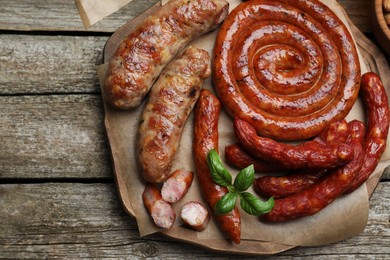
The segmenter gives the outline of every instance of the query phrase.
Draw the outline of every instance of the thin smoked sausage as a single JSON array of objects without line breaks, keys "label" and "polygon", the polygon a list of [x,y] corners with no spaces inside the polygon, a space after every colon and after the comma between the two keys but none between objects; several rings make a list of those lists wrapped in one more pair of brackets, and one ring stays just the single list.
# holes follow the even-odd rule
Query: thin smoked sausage
[{"label": "thin smoked sausage", "polygon": [[390,119],[388,97],[386,91],[380,78],[378,75],[372,72],[367,72],[362,77],[361,90],[361,94],[367,113],[367,132],[363,143],[364,161],[362,168],[353,182],[348,192],[352,192],[359,187],[368,179],[375,169],[379,162],[381,156],[385,150],[389,128]]},{"label": "thin smoked sausage", "polygon": [[[221,197],[227,193],[227,188],[217,185],[212,178],[207,163],[207,155],[210,150],[214,149],[218,152],[218,122],[221,106],[219,101],[209,90],[203,89],[195,107],[194,136],[194,141],[193,146],[196,172],[200,185],[202,194],[212,210]],[[223,215],[214,215],[214,216],[222,231],[236,244],[240,243],[241,227],[241,220],[239,211],[236,206],[231,212]]]},{"label": "thin smoked sausage", "polygon": [[276,162],[288,169],[328,169],[343,165],[351,161],[353,157],[353,149],[348,145],[343,143],[339,144],[325,145],[321,145],[316,141],[308,141],[300,145],[295,146],[279,142],[269,138],[258,136],[253,126],[241,119],[235,117],[234,124],[234,131],[238,140],[245,150],[249,152],[252,155],[268,161]]}]

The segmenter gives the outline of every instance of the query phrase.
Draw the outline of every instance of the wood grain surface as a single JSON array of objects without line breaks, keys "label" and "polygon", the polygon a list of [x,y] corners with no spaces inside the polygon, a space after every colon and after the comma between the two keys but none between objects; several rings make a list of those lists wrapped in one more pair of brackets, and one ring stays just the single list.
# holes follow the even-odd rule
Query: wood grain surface
[{"label": "wood grain surface", "polygon": [[[0,6],[0,203],[0,258],[32,258],[36,259],[49,258],[71,259],[80,258],[149,259],[196,259],[200,258],[237,259],[236,255],[216,252],[175,240],[160,234],[140,238],[135,220],[128,216],[120,204],[111,166],[107,139],[103,123],[103,106],[95,67],[102,62],[102,51],[105,43],[111,34],[125,23],[157,2],[156,0],[136,0],[116,13],[104,19],[85,31],[73,0],[2,0]],[[264,259],[316,258],[321,259],[386,259],[390,254],[390,213],[389,172],[386,172],[370,200],[369,222],[364,232],[348,240],[322,247],[296,248]],[[373,37],[370,18],[371,0],[339,0],[354,24],[369,37]],[[376,62],[371,50],[368,58]],[[240,256],[245,259],[258,259],[258,257]]]}]

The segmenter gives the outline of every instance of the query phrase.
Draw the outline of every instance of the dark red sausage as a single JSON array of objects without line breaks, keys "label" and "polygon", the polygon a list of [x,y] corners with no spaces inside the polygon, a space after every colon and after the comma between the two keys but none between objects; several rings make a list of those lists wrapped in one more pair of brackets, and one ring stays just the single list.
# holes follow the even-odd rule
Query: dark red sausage
[{"label": "dark red sausage", "polygon": [[380,158],[386,147],[390,119],[388,98],[382,82],[379,76],[372,72],[362,75],[361,94],[367,113],[367,132],[363,144],[364,160],[363,158],[364,163],[361,170],[347,192],[352,192],[363,184],[369,177],[375,169],[379,162]]},{"label": "dark red sausage", "polygon": [[297,146],[281,143],[271,139],[258,136],[254,128],[248,123],[238,118],[235,118],[234,123],[234,129],[236,136],[243,148],[249,152],[250,154],[259,158],[273,162],[276,162],[288,169],[303,169],[307,170],[312,169],[328,169],[343,165],[351,161],[353,157],[353,151],[350,146],[342,143],[333,145],[319,145],[319,143],[315,141],[309,141]]},{"label": "dark red sausage", "polygon": [[[255,179],[254,188],[256,192],[264,196],[269,197],[273,196],[277,198],[285,197],[299,192],[308,188],[319,180],[328,170],[319,170],[321,171],[307,172],[301,172],[279,177],[275,176],[266,176]],[[354,120],[347,124],[345,120],[337,122],[333,123],[320,136],[326,143],[339,142],[345,142],[350,143],[353,141],[357,142],[361,145],[365,130],[364,124],[360,121]],[[350,133],[347,135],[344,133]]]},{"label": "dark red sausage", "polygon": [[171,205],[167,202],[163,200],[161,196],[160,189],[154,184],[147,183],[142,196],[145,207],[152,218],[155,224],[159,227],[166,229],[172,228],[176,218],[176,214]]},{"label": "dark red sausage", "polygon": [[[253,164],[256,172],[262,172],[269,173],[286,171],[290,170],[284,167],[278,163],[274,163],[256,158],[247,153],[239,144],[233,144],[225,147],[225,158],[229,164],[238,168],[242,169],[252,164]],[[343,143],[347,140],[348,136],[348,125],[345,119],[331,123],[317,138],[313,139],[321,144],[328,143]],[[306,144],[302,144],[303,146]]]},{"label": "dark red sausage", "polygon": [[272,1],[252,0],[242,3],[229,14],[219,30],[214,49],[214,63],[213,80],[215,89],[224,106],[230,115],[240,118],[252,124],[260,135],[276,139],[289,140],[301,140],[316,136],[331,122],[345,117],[353,106],[358,96],[360,81],[360,66],[355,44],[350,33],[342,21],[325,5],[317,0],[276,0]]},{"label": "dark red sausage", "polygon": [[238,144],[232,144],[225,147],[225,158],[227,162],[231,165],[240,169],[243,169],[252,164],[253,164],[256,172],[265,172],[269,173],[276,172],[280,172],[286,170],[286,168],[283,168],[280,164],[276,163],[268,162],[254,157],[249,154]]},{"label": "dark red sausage", "polygon": [[354,150],[354,159],[346,165],[333,170],[318,182],[314,184],[307,189],[287,197],[275,200],[274,208],[268,213],[263,216],[263,220],[274,222],[281,222],[315,214],[324,208],[345,192],[351,185],[362,165],[363,154],[361,145],[354,141],[351,145]]},{"label": "dark red sausage", "polygon": [[[211,177],[210,171],[207,164],[207,155],[210,150],[214,149],[218,152],[218,122],[221,106],[219,100],[208,90],[202,90],[201,94],[195,107],[194,132],[194,140],[193,147],[196,171],[196,174],[198,178],[203,196],[212,210],[221,197],[227,193],[227,189],[214,183]],[[224,233],[235,243],[240,243],[241,223],[239,209],[235,208],[232,212],[224,215],[213,215]]]}]

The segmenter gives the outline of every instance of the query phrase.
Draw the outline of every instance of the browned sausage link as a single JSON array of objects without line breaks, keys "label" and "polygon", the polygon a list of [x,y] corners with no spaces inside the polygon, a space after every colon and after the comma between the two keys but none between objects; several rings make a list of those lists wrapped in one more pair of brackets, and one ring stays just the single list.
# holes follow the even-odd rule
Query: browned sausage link
[{"label": "browned sausage link", "polygon": [[162,198],[167,202],[171,203],[175,203],[177,202],[185,196],[191,185],[193,180],[194,173],[190,171],[182,169],[178,169],[173,172],[166,181],[164,181],[161,191]]},{"label": "browned sausage link", "polygon": [[171,0],[139,25],[135,30],[131,32],[119,46],[114,56],[110,61],[105,84],[105,93],[106,100],[114,106],[121,109],[126,109],[135,107],[139,105],[164,67],[193,39],[217,27],[225,18],[227,14],[229,5],[227,1],[223,0]]},{"label": "browned sausage link", "polygon": [[209,77],[210,73],[210,57],[207,51],[193,47],[189,47],[181,56],[170,63],[163,71],[150,93],[148,101],[143,110],[139,127],[138,146],[139,151],[138,156],[138,160],[144,179],[149,182],[154,183],[158,183],[162,182],[169,176],[174,158],[181,139],[182,132],[189,116],[199,96],[205,78]]},{"label": "browned sausage link", "polygon": [[340,19],[326,6],[318,0],[277,0],[273,1],[253,0],[241,4],[230,13],[222,25],[217,37],[214,50],[214,63],[213,80],[216,91],[226,109],[232,116],[240,118],[252,124],[260,135],[276,139],[289,140],[305,139],[316,136],[331,122],[346,117],[358,96],[360,77],[360,65],[355,45],[348,30]]},{"label": "browned sausage link", "polygon": [[380,158],[386,147],[386,144],[390,121],[388,97],[387,96],[386,91],[379,76],[374,73],[370,72],[362,75],[361,94],[364,105],[367,111],[367,132],[363,143],[364,159],[363,158],[364,163],[361,170],[352,184],[348,192],[352,192],[362,185],[369,177],[375,169],[379,162]]},{"label": "browned sausage link", "polygon": [[331,203],[348,189],[362,165],[363,154],[361,145],[354,141],[351,145],[354,150],[354,159],[346,165],[332,170],[323,178],[318,182],[314,184],[307,189],[287,197],[275,200],[274,208],[268,213],[263,216],[263,220],[274,222],[281,222],[315,214]]},{"label": "browned sausage link", "polygon": [[234,130],[237,138],[242,146],[252,155],[260,158],[266,160],[277,162],[284,167],[288,169],[328,169],[343,165],[351,161],[353,157],[353,150],[348,144],[320,145],[315,141],[310,141],[298,146],[294,146],[276,141],[271,139],[258,136],[254,128],[248,123],[238,118],[235,118],[234,123]]},{"label": "browned sausage link", "polygon": [[144,205],[154,222],[157,226],[166,229],[170,229],[173,225],[176,218],[176,214],[171,205],[167,202],[162,199],[160,191],[158,187],[154,184],[147,183],[144,191],[142,195]]},{"label": "browned sausage link", "polygon": [[[264,196],[273,196],[277,198],[285,197],[299,192],[308,188],[319,180],[328,170],[319,170],[321,171],[307,172],[300,172],[281,177],[271,176],[266,176],[255,179],[254,188],[256,192]],[[343,142],[347,141],[349,143],[356,142],[360,144],[362,143],[362,137],[364,137],[365,128],[362,122],[355,120],[352,121],[346,125],[346,121],[344,120],[333,123],[320,135],[323,140],[327,140],[327,143],[338,142],[342,141]],[[346,137],[345,132],[349,133]]]},{"label": "browned sausage link", "polygon": [[[202,91],[195,108],[194,131],[194,141],[193,146],[196,172],[200,185],[203,196],[212,210],[221,197],[227,193],[227,189],[214,183],[211,177],[210,171],[207,164],[207,155],[210,150],[214,149],[218,152],[218,122],[221,106],[219,100],[208,90],[202,90]],[[224,233],[235,243],[240,243],[241,225],[239,209],[235,208],[232,212],[224,215],[213,215]]]}]

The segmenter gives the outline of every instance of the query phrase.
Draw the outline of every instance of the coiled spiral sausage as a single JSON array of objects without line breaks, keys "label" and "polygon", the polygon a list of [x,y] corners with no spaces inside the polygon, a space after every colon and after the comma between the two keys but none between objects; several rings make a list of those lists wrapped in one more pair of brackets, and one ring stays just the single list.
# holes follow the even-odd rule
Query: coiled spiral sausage
[{"label": "coiled spiral sausage", "polygon": [[260,135],[282,140],[293,140],[306,139],[317,135],[332,122],[345,117],[352,107],[358,95],[360,83],[360,66],[356,48],[350,34],[344,24],[328,7],[316,0],[253,0],[242,3],[230,13],[222,25],[216,40],[214,51],[215,60],[213,78],[214,86],[224,106],[232,116],[240,118],[252,124]]}]

